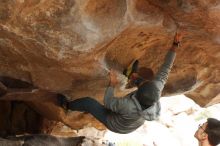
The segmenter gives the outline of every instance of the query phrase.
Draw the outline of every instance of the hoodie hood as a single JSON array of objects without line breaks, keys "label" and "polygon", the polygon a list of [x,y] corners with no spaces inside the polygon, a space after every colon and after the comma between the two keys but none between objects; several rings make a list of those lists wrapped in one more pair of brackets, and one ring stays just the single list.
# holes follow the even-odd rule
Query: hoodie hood
[{"label": "hoodie hood", "polygon": [[137,108],[139,112],[137,113],[140,115],[146,120],[150,121],[155,120],[157,120],[160,115],[161,107],[161,105],[159,101],[154,102],[153,105],[145,109],[142,109],[142,108],[138,100],[136,98],[134,93],[132,96],[133,97],[131,97]]}]

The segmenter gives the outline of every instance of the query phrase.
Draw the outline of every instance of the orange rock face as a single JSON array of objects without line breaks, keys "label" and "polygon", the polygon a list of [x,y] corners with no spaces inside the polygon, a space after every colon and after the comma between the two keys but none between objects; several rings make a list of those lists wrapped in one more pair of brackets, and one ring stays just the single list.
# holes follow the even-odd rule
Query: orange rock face
[{"label": "orange rock face", "polygon": [[[165,55],[172,43],[175,32],[180,28],[184,33],[184,37],[180,47],[177,51],[177,56],[174,65],[163,93],[165,96],[184,93],[201,105],[206,105],[211,101],[215,103],[220,101],[217,96],[220,92],[220,0],[112,0],[80,0],[82,1],[72,0],[16,0],[12,1],[2,0],[0,7],[0,73],[1,79],[0,86],[1,100],[16,100],[25,101],[42,115],[52,120],[58,120],[76,129],[91,123],[98,127],[103,127],[92,116],[76,113],[67,114],[56,106],[55,93],[62,93],[69,96],[73,99],[79,98],[83,96],[90,96],[102,102],[104,91],[108,83],[108,69],[113,68],[121,72],[123,68],[130,64],[132,60],[139,59],[141,68],[144,66],[152,68],[156,73],[163,60]],[[129,92],[118,87],[116,94],[119,96]],[[23,85],[24,81],[28,86]]]}]

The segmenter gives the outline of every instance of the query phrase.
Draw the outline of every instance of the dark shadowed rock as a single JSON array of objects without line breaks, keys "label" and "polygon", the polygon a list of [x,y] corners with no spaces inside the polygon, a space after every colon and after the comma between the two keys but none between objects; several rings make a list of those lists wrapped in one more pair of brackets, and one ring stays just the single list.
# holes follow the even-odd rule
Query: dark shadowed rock
[{"label": "dark shadowed rock", "polygon": [[80,145],[83,141],[84,137],[71,137],[67,138],[57,137],[49,135],[27,135],[25,136],[16,137],[12,137],[5,139],[0,138],[0,145],[3,146],[80,146]]}]

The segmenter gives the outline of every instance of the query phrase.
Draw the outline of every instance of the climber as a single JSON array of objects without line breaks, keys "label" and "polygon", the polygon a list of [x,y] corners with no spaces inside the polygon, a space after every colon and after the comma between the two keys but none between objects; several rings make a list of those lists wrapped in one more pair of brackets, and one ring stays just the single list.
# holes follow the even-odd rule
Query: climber
[{"label": "climber", "polygon": [[218,146],[216,145],[220,144],[220,121],[216,119],[212,118],[208,118],[206,122],[200,125],[199,126],[197,130],[194,135],[197,140],[198,140],[199,144],[199,146]]},{"label": "climber", "polygon": [[[122,98],[116,98],[114,95],[114,88],[118,82],[115,72],[111,70],[110,73],[110,82],[105,92],[104,99],[104,105],[101,104],[93,98],[89,97],[85,97],[70,101],[62,94],[58,94],[57,98],[60,104],[60,106],[67,110],[86,112],[91,114],[102,123],[110,130],[114,132],[124,134],[129,133],[135,130],[143,124],[147,120],[151,121],[157,119],[159,115],[160,111],[160,104],[159,100],[162,91],[167,79],[175,58],[175,50],[179,47],[181,36],[179,33],[176,33],[172,46],[165,57],[165,61],[156,75],[152,80],[144,80],[139,77],[132,77],[133,81],[131,82],[138,82],[138,89],[135,91],[130,93]],[[129,76],[135,76],[138,74],[133,71],[132,70]]]}]

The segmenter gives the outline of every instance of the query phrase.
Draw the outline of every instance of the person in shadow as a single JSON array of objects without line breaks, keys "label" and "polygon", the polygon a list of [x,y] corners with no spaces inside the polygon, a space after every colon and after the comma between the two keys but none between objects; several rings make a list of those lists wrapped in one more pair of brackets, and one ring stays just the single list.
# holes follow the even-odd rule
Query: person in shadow
[{"label": "person in shadow", "polygon": [[208,118],[206,122],[202,124],[200,124],[196,132],[195,133],[194,137],[198,140],[199,144],[199,146],[218,146],[216,145],[220,144],[220,121],[216,119],[212,118]]}]

